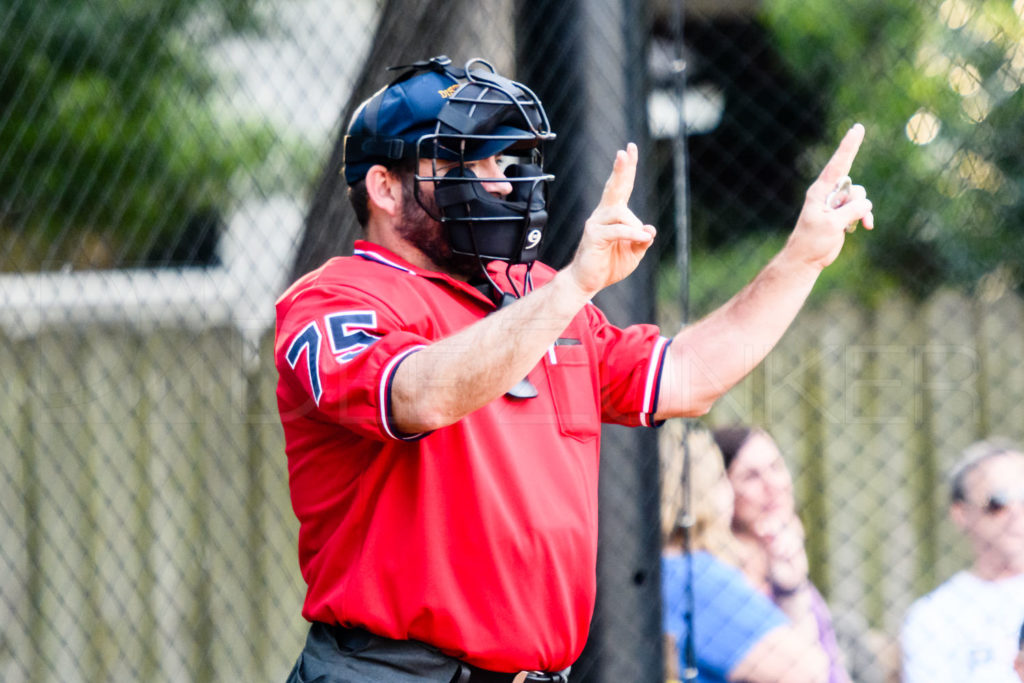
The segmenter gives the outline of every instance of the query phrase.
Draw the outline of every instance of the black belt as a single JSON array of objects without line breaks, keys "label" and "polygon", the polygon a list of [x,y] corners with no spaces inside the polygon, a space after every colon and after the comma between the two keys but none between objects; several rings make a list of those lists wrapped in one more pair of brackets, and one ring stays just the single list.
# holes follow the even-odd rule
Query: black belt
[{"label": "black belt", "polygon": [[318,624],[326,629],[340,647],[344,649],[362,650],[376,643],[386,643],[395,651],[392,646],[406,646],[420,656],[425,652],[435,652],[434,665],[437,659],[458,662],[458,669],[451,683],[568,683],[569,669],[556,673],[536,672],[497,672],[484,669],[447,657],[431,646],[415,641],[398,641],[375,635],[361,628],[348,628],[335,624]]},{"label": "black belt", "polygon": [[454,678],[452,683],[568,683],[568,671],[552,673],[544,672],[529,672],[525,671],[516,673],[498,672],[483,669],[461,662],[459,674]]}]

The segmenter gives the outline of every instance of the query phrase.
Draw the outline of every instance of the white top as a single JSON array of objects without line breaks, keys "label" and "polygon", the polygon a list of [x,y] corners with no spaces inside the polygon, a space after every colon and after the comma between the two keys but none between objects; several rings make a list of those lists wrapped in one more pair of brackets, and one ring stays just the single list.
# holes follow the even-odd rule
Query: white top
[{"label": "white top", "polygon": [[996,581],[985,581],[966,571],[960,571],[933,591],[914,602],[906,615],[901,634],[903,657],[903,683],[1020,683],[1013,669],[1013,662],[1018,649],[1018,639],[1024,616],[1024,574]]}]

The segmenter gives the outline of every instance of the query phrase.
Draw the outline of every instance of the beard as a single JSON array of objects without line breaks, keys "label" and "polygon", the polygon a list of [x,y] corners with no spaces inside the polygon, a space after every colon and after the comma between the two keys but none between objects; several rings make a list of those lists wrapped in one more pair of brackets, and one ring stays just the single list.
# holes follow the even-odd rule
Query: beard
[{"label": "beard", "polygon": [[437,270],[454,276],[468,279],[481,272],[482,264],[475,256],[453,253],[444,225],[432,217],[441,215],[432,194],[420,193],[417,199],[414,186],[417,181],[414,177],[409,177],[403,184],[403,192],[400,224],[396,227],[398,234],[421,252],[436,266]]}]

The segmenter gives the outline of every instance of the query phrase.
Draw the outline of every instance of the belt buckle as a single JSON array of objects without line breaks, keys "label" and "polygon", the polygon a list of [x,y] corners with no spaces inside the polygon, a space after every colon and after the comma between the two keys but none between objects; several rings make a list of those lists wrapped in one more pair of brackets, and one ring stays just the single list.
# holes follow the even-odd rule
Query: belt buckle
[{"label": "belt buckle", "polygon": [[521,671],[512,678],[512,683],[526,683],[537,682],[564,683],[567,679],[564,672],[554,673],[539,671]]}]

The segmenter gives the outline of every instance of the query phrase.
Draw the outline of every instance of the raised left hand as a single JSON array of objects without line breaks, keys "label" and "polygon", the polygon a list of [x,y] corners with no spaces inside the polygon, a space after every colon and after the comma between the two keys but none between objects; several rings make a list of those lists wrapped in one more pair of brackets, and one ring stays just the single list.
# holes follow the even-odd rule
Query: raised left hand
[{"label": "raised left hand", "polygon": [[796,258],[811,265],[823,268],[831,264],[839,254],[846,238],[848,226],[861,222],[868,231],[874,228],[873,206],[863,186],[853,184],[839,196],[833,206],[829,206],[829,196],[844,177],[849,175],[854,160],[864,138],[865,130],[861,124],[855,124],[846,134],[831,158],[815,181],[807,191],[801,213],[785,247]]}]

